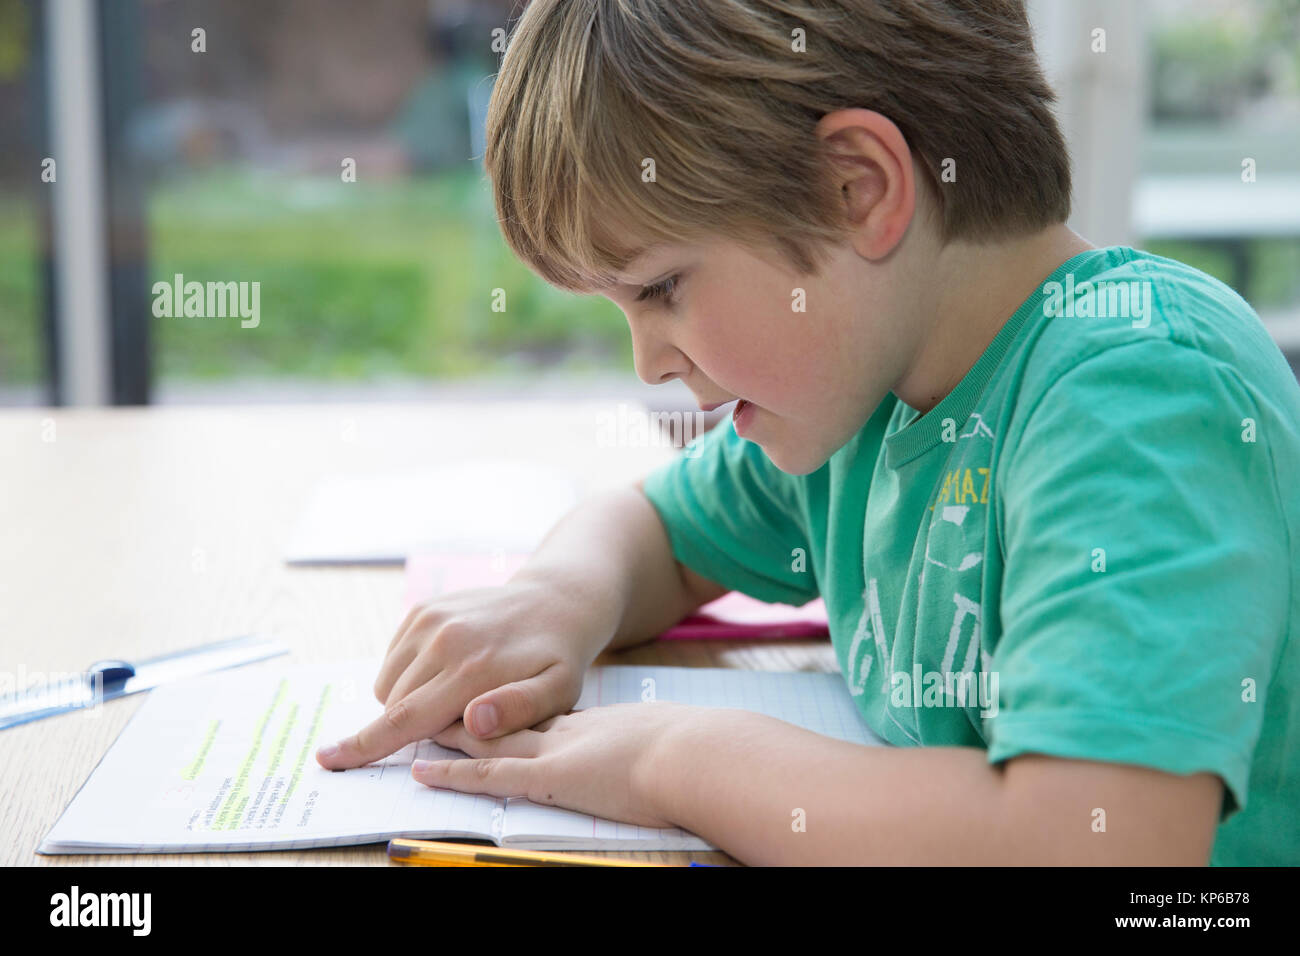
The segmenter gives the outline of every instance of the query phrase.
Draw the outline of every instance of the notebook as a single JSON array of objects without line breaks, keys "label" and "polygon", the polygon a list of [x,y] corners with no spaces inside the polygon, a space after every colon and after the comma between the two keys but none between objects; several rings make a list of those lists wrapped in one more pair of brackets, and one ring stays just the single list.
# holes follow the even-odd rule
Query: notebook
[{"label": "notebook", "polygon": [[[373,764],[345,771],[327,771],[314,760],[317,747],[355,732],[383,712],[372,691],[380,660],[290,665],[271,661],[164,685],[151,692],[38,848],[41,854],[252,851],[364,844],[395,838],[475,839],[524,849],[709,850],[710,844],[684,830],[647,828],[510,797],[506,799],[429,788],[410,778],[411,760],[464,757],[425,739]],[[609,666],[589,670],[576,709],[620,702],[666,700],[757,711],[839,739],[867,745],[884,744],[862,720],[839,673],[778,672],[704,668]]]},{"label": "notebook", "polygon": [[[696,640],[828,638],[830,632],[824,603],[820,597],[802,606],[762,602],[739,592],[732,592],[704,605],[658,636],[662,640],[691,639]],[[499,550],[492,554],[439,551],[417,551],[407,557],[405,568],[406,589],[403,615],[414,605],[442,593],[503,584],[527,561],[528,553]]]}]

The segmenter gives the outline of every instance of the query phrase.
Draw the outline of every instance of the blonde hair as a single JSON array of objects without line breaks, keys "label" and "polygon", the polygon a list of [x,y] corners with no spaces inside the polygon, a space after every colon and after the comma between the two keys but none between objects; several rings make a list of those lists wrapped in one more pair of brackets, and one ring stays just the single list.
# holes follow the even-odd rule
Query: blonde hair
[{"label": "blonde hair", "polygon": [[[646,244],[724,237],[758,248],[775,244],[802,274],[816,272],[823,245],[842,239],[844,210],[839,191],[829,186],[829,154],[813,129],[820,118],[836,109],[862,107],[884,114],[899,128],[924,172],[942,241],[1016,236],[1067,219],[1070,207],[1070,160],[1050,107],[1055,97],[1035,58],[1022,0],[532,0],[514,27],[494,87],[487,117],[484,161],[503,234],[514,253],[552,285],[581,293],[607,286]],[[942,180],[945,159],[955,160],[956,182]],[[654,182],[643,181],[643,159],[654,160]],[[806,52],[796,52],[796,30],[804,30]],[[614,234],[619,227],[635,230],[635,236]]]}]

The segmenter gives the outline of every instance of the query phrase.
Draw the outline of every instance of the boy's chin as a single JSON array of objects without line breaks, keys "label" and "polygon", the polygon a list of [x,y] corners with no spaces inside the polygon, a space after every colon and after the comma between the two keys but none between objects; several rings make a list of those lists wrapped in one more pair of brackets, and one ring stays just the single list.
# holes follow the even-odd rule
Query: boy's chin
[{"label": "boy's chin", "polygon": [[779,443],[769,441],[758,443],[774,466],[783,472],[796,476],[809,474],[815,471],[825,463],[827,457],[818,455],[817,450],[807,445],[788,448]]}]

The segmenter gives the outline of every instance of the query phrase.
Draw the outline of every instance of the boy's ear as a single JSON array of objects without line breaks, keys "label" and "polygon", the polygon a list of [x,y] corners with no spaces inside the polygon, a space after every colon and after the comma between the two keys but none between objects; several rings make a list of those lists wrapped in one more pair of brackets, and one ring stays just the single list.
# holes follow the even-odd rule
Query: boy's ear
[{"label": "boy's ear", "polygon": [[815,132],[825,143],[831,155],[833,183],[839,188],[852,229],[851,240],[858,253],[871,260],[885,257],[900,241],[913,217],[916,204],[915,174],[911,153],[904,137],[892,121],[875,111],[854,108],[830,112],[818,122]]}]

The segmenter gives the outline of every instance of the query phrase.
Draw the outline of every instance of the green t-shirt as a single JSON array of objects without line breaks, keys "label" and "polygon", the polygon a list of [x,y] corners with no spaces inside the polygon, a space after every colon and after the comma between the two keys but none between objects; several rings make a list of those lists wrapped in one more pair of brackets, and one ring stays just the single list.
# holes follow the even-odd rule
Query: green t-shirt
[{"label": "green t-shirt", "polygon": [[1181,263],[1122,246],[1088,251],[1068,260],[1024,302],[953,391],[923,416],[890,393],[856,436],[810,475],[787,475],[726,422],[699,438],[690,452],[648,476],[643,488],[665,523],[677,560],[718,584],[772,603],[825,598],[834,649],[849,692],[872,730],[894,745],[981,746],[992,764],[1029,752],[1150,767],[1173,773],[1214,772],[1226,786],[1211,864],[1224,865],[1300,864],[1300,651],[1292,635],[1300,611],[1300,385],[1255,312],[1227,286]]}]

